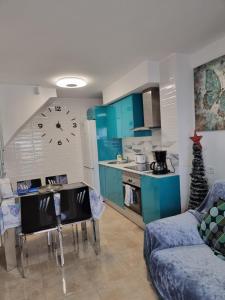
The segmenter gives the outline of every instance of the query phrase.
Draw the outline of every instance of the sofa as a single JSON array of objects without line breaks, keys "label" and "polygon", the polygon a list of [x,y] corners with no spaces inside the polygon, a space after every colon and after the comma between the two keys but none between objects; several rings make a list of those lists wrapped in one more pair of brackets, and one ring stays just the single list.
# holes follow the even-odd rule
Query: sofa
[{"label": "sofa", "polygon": [[205,199],[199,208],[195,210],[190,210],[179,215],[159,220],[149,223],[146,227],[144,241],[144,255],[149,277],[157,290],[161,299],[170,300],[221,300],[225,299],[225,261],[214,255],[213,251],[204,242],[199,234],[197,226],[200,223],[203,216],[217,199],[220,197],[225,199],[225,182],[219,181],[212,186]]}]

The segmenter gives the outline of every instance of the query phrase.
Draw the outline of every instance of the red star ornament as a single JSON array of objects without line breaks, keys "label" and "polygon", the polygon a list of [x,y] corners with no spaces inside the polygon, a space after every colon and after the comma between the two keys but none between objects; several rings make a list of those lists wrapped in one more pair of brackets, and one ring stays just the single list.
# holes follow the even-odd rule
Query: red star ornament
[{"label": "red star ornament", "polygon": [[202,138],[202,136],[197,135],[196,129],[194,132],[194,136],[190,137],[191,140],[196,144],[197,144],[202,147],[200,141]]}]

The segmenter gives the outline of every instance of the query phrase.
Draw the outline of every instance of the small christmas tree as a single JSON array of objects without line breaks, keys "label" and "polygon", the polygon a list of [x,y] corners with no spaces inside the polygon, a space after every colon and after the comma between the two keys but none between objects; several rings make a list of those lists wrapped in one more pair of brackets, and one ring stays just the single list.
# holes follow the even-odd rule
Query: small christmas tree
[{"label": "small christmas tree", "polygon": [[198,207],[202,202],[206,196],[208,192],[208,184],[207,180],[205,176],[205,170],[202,155],[202,147],[200,143],[202,136],[198,136],[196,132],[196,130],[194,136],[190,138],[193,142],[193,156],[194,156],[192,164],[192,173],[190,174],[191,178],[190,191],[189,209],[194,209]]}]

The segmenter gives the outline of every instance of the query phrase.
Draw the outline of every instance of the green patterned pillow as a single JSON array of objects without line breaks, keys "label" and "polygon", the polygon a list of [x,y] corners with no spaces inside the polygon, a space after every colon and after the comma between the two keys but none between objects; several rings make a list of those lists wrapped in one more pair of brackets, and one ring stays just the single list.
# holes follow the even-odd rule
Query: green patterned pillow
[{"label": "green patterned pillow", "polygon": [[220,198],[219,198],[209,210],[205,215],[200,225],[198,225],[198,229],[200,234],[202,238],[205,242],[214,252],[214,254],[225,260],[225,200]]}]

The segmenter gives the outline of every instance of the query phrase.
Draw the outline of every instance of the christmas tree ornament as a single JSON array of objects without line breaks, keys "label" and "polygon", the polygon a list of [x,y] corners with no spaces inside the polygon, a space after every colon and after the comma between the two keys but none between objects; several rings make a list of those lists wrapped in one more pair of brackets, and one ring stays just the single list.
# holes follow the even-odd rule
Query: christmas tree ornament
[{"label": "christmas tree ornament", "polygon": [[198,133],[195,131],[193,136],[189,138],[193,141],[193,155],[194,157],[192,163],[192,171],[190,175],[191,176],[190,193],[190,198],[188,208],[190,209],[194,209],[198,207],[202,202],[205,198],[208,192],[208,184],[207,180],[205,176],[205,171],[203,159],[202,154],[202,147],[200,141],[203,137],[196,134]]}]

